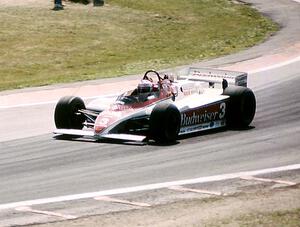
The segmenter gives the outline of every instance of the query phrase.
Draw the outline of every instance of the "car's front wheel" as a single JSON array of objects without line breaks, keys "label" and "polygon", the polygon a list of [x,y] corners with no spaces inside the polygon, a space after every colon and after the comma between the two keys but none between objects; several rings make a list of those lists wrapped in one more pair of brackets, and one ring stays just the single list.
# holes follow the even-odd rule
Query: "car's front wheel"
[{"label": "car's front wheel", "polygon": [[54,116],[55,124],[58,129],[81,129],[83,128],[83,124],[85,120],[85,116],[82,113],[78,112],[81,109],[85,109],[85,105],[82,99],[78,97],[70,96],[65,96],[60,99],[56,106]]}]

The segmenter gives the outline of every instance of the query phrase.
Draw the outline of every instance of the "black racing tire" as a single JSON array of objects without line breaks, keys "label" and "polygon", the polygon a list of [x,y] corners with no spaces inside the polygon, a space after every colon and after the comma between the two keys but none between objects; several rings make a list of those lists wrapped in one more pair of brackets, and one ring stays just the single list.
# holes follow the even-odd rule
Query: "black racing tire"
[{"label": "black racing tire", "polygon": [[82,99],[78,97],[70,96],[65,96],[60,99],[57,104],[55,110],[54,116],[55,124],[58,129],[81,129],[83,128],[83,124],[85,120],[86,119],[84,115],[78,112],[78,110],[83,109],[85,109],[85,105]]},{"label": "black racing tire", "polygon": [[255,115],[256,109],[256,99],[254,94],[252,90],[248,88],[244,87],[236,86],[234,87],[228,87],[224,90],[223,95],[227,95],[230,96],[230,100],[229,100],[227,108],[226,115],[227,122],[229,127],[238,128],[245,128],[249,126],[253,119]]},{"label": "black racing tire", "polygon": [[160,143],[166,143],[175,142],[178,136],[180,129],[181,119],[181,115],[177,107],[172,104],[168,103],[160,103],[155,106],[151,113],[150,118],[150,138],[154,140],[155,142]]}]

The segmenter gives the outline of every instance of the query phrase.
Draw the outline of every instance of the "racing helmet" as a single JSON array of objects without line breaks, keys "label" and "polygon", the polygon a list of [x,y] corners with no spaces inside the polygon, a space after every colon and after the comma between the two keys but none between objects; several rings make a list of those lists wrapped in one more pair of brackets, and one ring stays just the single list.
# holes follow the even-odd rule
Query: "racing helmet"
[{"label": "racing helmet", "polygon": [[153,84],[148,80],[141,80],[141,81],[138,85],[138,93],[147,93],[152,91],[153,89]]}]

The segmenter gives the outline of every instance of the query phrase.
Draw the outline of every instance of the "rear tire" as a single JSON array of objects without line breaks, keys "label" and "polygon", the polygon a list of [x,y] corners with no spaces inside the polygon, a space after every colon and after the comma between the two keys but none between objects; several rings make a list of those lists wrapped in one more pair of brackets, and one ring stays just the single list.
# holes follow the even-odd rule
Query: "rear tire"
[{"label": "rear tire", "polygon": [[83,124],[85,120],[85,116],[82,114],[78,112],[78,110],[83,109],[85,109],[85,105],[82,99],[78,97],[70,96],[65,96],[60,99],[56,106],[55,111],[54,118],[56,127],[59,129],[81,129],[83,128]]},{"label": "rear tire", "polygon": [[175,142],[178,136],[180,128],[181,120],[181,115],[177,107],[169,103],[161,103],[157,105],[156,105],[152,111],[150,118],[150,135],[151,139],[154,139],[154,141],[159,143],[170,142]]},{"label": "rear tire", "polygon": [[256,107],[256,99],[254,94],[252,90],[248,88],[242,87],[237,87],[228,87],[224,90],[223,95],[227,95],[231,97],[228,104],[227,113],[226,117],[227,119],[228,126],[238,128],[244,128],[249,126],[253,119],[255,115]]}]

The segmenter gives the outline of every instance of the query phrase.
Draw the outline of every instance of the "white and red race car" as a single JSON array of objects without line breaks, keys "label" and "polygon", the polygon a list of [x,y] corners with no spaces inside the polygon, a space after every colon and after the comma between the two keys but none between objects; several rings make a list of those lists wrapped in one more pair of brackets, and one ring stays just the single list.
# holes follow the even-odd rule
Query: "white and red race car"
[{"label": "white and red race car", "polygon": [[140,82],[135,89],[109,99],[101,97],[92,101],[87,106],[80,97],[67,96],[60,99],[55,108],[55,121],[56,127],[55,134],[79,137],[86,137],[98,140],[107,139],[120,140],[126,142],[141,142],[154,141],[159,143],[176,141],[178,136],[191,133],[228,126],[230,127],[243,128],[249,126],[254,117],[256,108],[256,101],[254,93],[247,86],[247,74],[239,72],[210,69],[196,68],[189,68],[186,73],[178,75],[175,80],[173,75],[166,75],[162,76],[157,72],[153,70],[147,71]]}]

